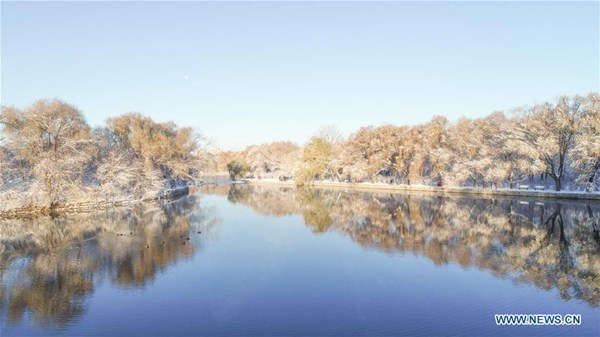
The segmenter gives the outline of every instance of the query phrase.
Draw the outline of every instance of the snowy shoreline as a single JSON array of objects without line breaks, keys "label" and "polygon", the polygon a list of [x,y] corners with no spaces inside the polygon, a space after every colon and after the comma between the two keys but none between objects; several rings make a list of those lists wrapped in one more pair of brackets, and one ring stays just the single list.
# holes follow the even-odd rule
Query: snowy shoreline
[{"label": "snowy shoreline", "polygon": [[175,188],[162,190],[157,196],[138,199],[125,198],[123,199],[101,200],[88,200],[61,204],[53,208],[43,205],[28,205],[14,208],[0,209],[0,220],[4,219],[33,217],[42,216],[52,216],[77,213],[87,213],[117,207],[122,207],[144,202],[149,202],[159,200],[169,201],[185,195],[189,195],[189,186]]},{"label": "snowy shoreline", "polygon": [[[422,185],[393,185],[382,183],[349,183],[322,181],[320,182],[314,182],[305,186],[311,188],[331,188],[372,191],[401,192],[420,192],[436,194],[464,194],[484,196],[514,196],[535,198],[558,199],[583,200],[596,200],[600,201],[600,192],[562,191],[558,192],[545,190],[541,191],[531,190],[497,189],[468,188],[464,187],[434,187]],[[285,181],[261,179],[248,179],[248,183],[256,185],[268,185],[292,187],[297,187],[293,181]]]}]

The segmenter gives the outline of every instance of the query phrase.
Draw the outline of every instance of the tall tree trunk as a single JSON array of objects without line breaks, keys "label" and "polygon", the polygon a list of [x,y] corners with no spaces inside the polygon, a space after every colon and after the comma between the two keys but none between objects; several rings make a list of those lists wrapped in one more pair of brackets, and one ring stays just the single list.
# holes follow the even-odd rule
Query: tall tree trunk
[{"label": "tall tree trunk", "polygon": [[594,167],[594,169],[590,176],[588,180],[588,185],[586,188],[587,191],[590,192],[594,190],[594,182],[596,175],[600,169],[600,159],[598,159],[595,164]]},{"label": "tall tree trunk", "polygon": [[553,177],[555,184],[555,190],[557,191],[561,191],[561,186],[562,188],[561,181],[561,177]]}]

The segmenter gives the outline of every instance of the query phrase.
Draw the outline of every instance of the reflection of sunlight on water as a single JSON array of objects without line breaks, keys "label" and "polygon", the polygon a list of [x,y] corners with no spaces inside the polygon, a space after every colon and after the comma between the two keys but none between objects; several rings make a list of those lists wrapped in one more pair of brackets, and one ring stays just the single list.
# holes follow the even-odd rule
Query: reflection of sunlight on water
[{"label": "reflection of sunlight on water", "polygon": [[[85,299],[94,289],[96,283],[106,278],[119,287],[132,288],[143,287],[154,279],[157,274],[180,259],[188,259],[213,235],[219,223],[214,207],[205,207],[194,195],[166,204],[141,204],[132,209],[114,209],[91,214],[70,215],[62,218],[13,219],[0,222],[2,257],[0,268],[2,282],[0,302],[3,314],[11,324],[15,324],[31,315],[32,321],[39,325],[65,324],[75,319],[85,311]],[[200,236],[196,231],[201,231],[206,235]]]}]

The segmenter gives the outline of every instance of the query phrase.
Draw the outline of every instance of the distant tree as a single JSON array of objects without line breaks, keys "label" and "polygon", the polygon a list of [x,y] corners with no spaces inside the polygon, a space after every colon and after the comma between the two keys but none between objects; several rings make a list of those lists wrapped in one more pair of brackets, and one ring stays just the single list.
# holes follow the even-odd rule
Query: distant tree
[{"label": "distant tree", "polygon": [[212,158],[214,158],[214,165],[212,168],[212,173],[217,174],[227,171],[227,163],[228,163],[234,160],[243,161],[243,157],[241,151],[229,151],[215,150],[211,155]]},{"label": "distant tree", "polygon": [[326,178],[337,180],[342,180],[343,166],[343,161],[342,154],[344,153],[345,141],[341,131],[336,125],[328,125],[320,128],[316,135],[318,137],[324,140],[331,146],[330,155],[324,176]]},{"label": "distant tree", "polygon": [[243,176],[250,171],[250,169],[248,165],[244,163],[237,161],[232,161],[227,164],[227,168],[230,178],[234,181]]},{"label": "distant tree", "polygon": [[353,144],[353,138],[352,136],[345,142],[344,142],[339,154],[334,154],[334,158],[331,164],[339,180],[343,181],[356,183],[365,180],[368,176],[367,168],[368,164],[367,159],[361,149]]},{"label": "distant tree", "polygon": [[265,144],[249,146],[243,151],[239,155],[241,161],[248,163],[250,172],[258,178],[278,178],[282,176],[288,177],[293,175],[293,168],[300,158],[300,149],[298,145],[290,142],[273,142]]},{"label": "distant tree", "polygon": [[387,182],[397,180],[401,146],[400,141],[402,128],[391,125],[384,125],[379,127],[363,127],[349,137],[343,147],[347,149],[345,153],[346,158],[341,162],[345,163],[343,170],[347,176],[352,176],[352,180],[357,181],[361,181],[367,179],[372,181],[382,179]]},{"label": "distant tree", "polygon": [[324,139],[317,137],[312,137],[310,141],[304,147],[302,157],[302,163],[298,171],[295,176],[296,180],[296,183],[301,185],[307,182],[311,182],[317,179],[322,179],[325,172],[326,172],[331,152],[331,145]]},{"label": "distant tree", "polygon": [[343,136],[341,132],[337,126],[333,125],[328,125],[320,128],[316,136],[324,140],[333,146],[334,145],[339,143],[343,141]]}]

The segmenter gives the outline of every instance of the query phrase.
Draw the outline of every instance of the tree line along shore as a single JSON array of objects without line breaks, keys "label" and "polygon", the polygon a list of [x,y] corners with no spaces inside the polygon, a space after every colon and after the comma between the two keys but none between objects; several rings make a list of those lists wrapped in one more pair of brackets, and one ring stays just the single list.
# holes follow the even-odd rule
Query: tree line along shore
[{"label": "tree line along shore", "polygon": [[12,107],[3,107],[0,116],[1,133],[0,152],[0,188],[0,210],[6,214],[34,212],[51,213],[115,204],[126,204],[160,197],[165,189],[181,186],[187,181],[197,179],[203,159],[202,137],[191,128],[178,126],[171,122],[159,123],[138,113],[129,113],[108,119],[105,125],[93,128],[87,123],[83,115],[76,107],[59,100],[40,100],[23,110]]},{"label": "tree line along shore", "polygon": [[440,187],[464,187],[469,188],[574,191],[594,192],[600,190],[600,94],[591,93],[586,96],[561,97],[557,100],[536,105],[517,108],[509,112],[494,112],[482,118],[462,118],[453,122],[442,116],[436,116],[426,123],[412,126],[383,125],[363,127],[346,138],[333,126],[323,128],[302,147],[289,142],[280,142],[251,146],[242,151],[217,152],[216,159],[219,167],[227,166],[231,178],[248,177],[258,179],[293,181],[298,185],[305,185],[320,181],[341,182],[354,184],[367,183],[382,183],[394,185],[420,185]]},{"label": "tree line along shore", "polygon": [[123,204],[157,198],[167,189],[184,186],[207,175],[226,172],[235,180],[243,177],[292,181],[297,185],[309,185],[321,181],[351,183],[382,183],[394,185],[421,185],[437,187],[496,189],[542,189],[594,192],[600,190],[600,94],[591,93],[585,96],[561,97],[555,100],[506,112],[494,112],[482,118],[462,118],[453,122],[442,116],[435,116],[427,123],[409,126],[384,125],[363,127],[345,138],[335,126],[323,127],[302,147],[288,141],[249,146],[241,151],[208,151],[204,137],[192,128],[179,126],[172,122],[157,122],[138,113],[128,113],[108,119],[104,125],[91,127],[77,108],[61,100],[40,100],[23,109],[3,105],[0,118],[0,214],[16,210],[49,213],[66,209],[77,209],[76,205],[100,205]]}]

